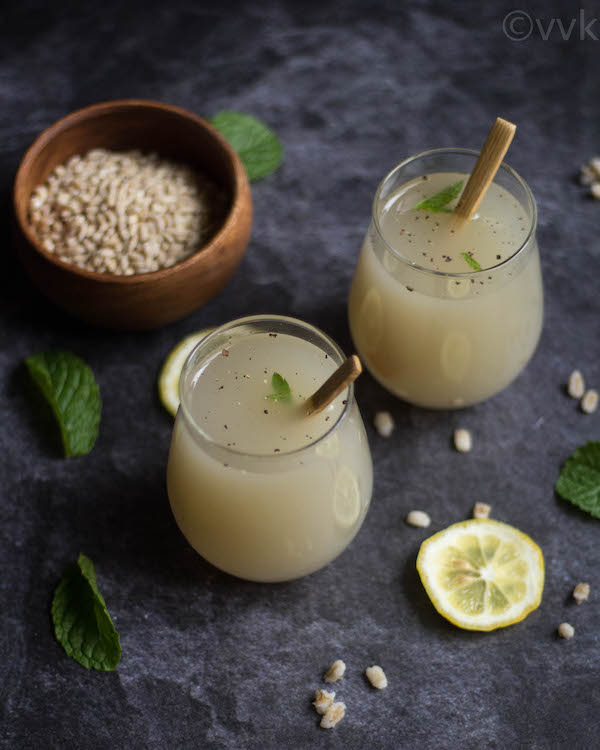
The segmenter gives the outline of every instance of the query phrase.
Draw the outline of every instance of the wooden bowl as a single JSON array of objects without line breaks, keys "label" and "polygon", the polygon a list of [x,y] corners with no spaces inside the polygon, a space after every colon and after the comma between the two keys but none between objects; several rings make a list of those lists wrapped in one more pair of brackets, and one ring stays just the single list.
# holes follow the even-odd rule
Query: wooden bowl
[{"label": "wooden bowl", "polygon": [[[15,178],[13,198],[15,233],[19,255],[32,282],[56,304],[84,320],[107,327],[133,330],[154,328],[183,317],[213,298],[228,282],[241,260],[248,243],[252,224],[252,200],[246,172],[237,155],[220,134],[201,118],[178,107],[146,100],[123,100],[97,104],[69,114],[44,131],[31,146],[23,158]],[[139,149],[144,152],[154,151],[166,158],[185,163],[210,177],[227,191],[231,198],[229,212],[217,233],[191,256],[171,267],[153,272],[128,276],[88,271],[60,260],[42,247],[28,220],[28,207],[32,191],[45,180],[54,168],[76,154],[83,154],[94,148],[121,150]]]}]

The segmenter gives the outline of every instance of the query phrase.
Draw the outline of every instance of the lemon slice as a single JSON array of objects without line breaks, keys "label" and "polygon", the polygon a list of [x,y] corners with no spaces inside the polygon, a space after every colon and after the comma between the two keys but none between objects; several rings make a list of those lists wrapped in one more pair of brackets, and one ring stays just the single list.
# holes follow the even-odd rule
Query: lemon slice
[{"label": "lemon slice", "polygon": [[175,416],[179,406],[179,380],[183,366],[188,356],[195,346],[213,329],[206,328],[189,335],[177,344],[168,355],[161,369],[158,380],[159,397],[163,405],[171,415]]},{"label": "lemon slice", "polygon": [[489,519],[474,519],[452,525],[422,542],[417,559],[417,569],[427,593],[438,612],[455,625],[464,629],[487,631],[513,624],[523,619],[540,604],[544,582],[544,561],[541,549],[526,535],[510,525]]},{"label": "lemon slice", "polygon": [[360,493],[357,476],[347,466],[343,466],[337,475],[334,494],[334,512],[337,523],[344,528],[348,528],[354,525],[359,517],[361,509]]}]

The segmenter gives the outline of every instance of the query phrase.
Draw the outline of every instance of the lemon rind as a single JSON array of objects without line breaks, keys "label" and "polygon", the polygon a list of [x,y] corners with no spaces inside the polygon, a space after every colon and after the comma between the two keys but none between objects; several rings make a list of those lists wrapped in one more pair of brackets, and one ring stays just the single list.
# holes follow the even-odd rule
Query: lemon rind
[{"label": "lemon rind", "polygon": [[178,383],[183,367],[188,356],[198,343],[213,329],[205,328],[191,334],[182,339],[169,353],[165,359],[160,371],[158,379],[158,391],[160,400],[165,409],[174,417],[177,412],[179,405]]}]

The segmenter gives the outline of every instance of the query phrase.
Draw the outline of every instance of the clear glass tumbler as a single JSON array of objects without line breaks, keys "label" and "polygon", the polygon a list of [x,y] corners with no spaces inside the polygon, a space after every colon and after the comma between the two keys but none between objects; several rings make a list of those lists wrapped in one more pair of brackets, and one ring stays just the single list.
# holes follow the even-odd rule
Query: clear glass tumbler
[{"label": "clear glass tumbler", "polygon": [[[187,360],[180,379],[181,404],[175,422],[168,463],[167,482],[171,509],[182,532],[198,553],[221,570],[248,580],[271,582],[293,579],[313,572],[330,562],[346,548],[361,526],[369,506],[372,489],[372,461],[363,424],[351,386],[320,415],[306,417],[300,405],[346,357],[336,343],[318,329],[293,318],[278,316],[254,316],[236,320],[213,331],[198,344]],[[280,403],[268,395],[274,365],[289,381],[294,396],[291,403]],[[278,420],[288,420],[284,430]]]},{"label": "clear glass tumbler", "polygon": [[[539,340],[543,318],[543,293],[538,246],[536,239],[537,211],[533,195],[522,178],[504,163],[493,181],[506,192],[495,191],[504,201],[503,212],[509,197],[523,240],[509,255],[501,227],[490,233],[483,248],[464,246],[470,256],[492,258],[479,270],[465,263],[464,270],[448,272],[427,267],[433,245],[444,240],[441,232],[406,254],[407,239],[387,216],[391,204],[406,186],[431,175],[448,175],[446,184],[460,176],[466,181],[479,154],[472,150],[444,148],[422,153],[401,163],[385,177],[374,196],[372,218],[355,271],[349,299],[349,323],[356,348],[371,374],[386,388],[404,400],[420,406],[443,409],[459,408],[485,400],[509,385],[529,362]],[[410,217],[414,224],[416,214],[430,228],[441,222],[440,215],[419,210]],[[493,211],[494,191],[490,190],[481,205]]]}]

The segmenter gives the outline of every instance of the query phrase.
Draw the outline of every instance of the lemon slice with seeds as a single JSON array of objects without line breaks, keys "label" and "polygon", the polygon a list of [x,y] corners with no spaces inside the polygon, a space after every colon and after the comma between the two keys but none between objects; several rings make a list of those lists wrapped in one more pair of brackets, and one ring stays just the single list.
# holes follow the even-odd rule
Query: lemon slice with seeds
[{"label": "lemon slice with seeds", "polygon": [[513,624],[523,619],[540,604],[544,582],[544,561],[541,549],[530,537],[508,524],[488,519],[475,519],[454,524],[422,542],[417,559],[417,569],[427,593],[438,612],[452,623],[464,629],[487,631]]},{"label": "lemon slice with seeds", "polygon": [[176,415],[179,405],[179,380],[183,366],[189,354],[199,342],[213,329],[206,328],[189,335],[177,344],[167,356],[159,374],[158,383],[159,396],[162,404],[172,416]]}]

